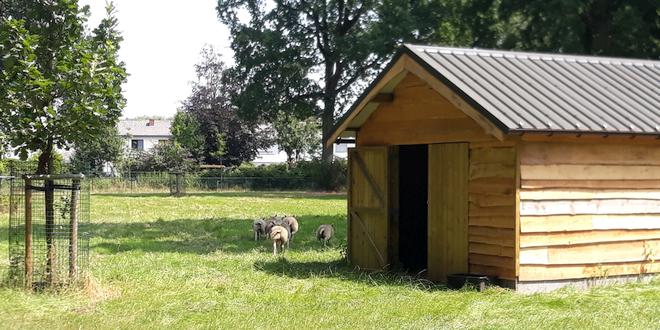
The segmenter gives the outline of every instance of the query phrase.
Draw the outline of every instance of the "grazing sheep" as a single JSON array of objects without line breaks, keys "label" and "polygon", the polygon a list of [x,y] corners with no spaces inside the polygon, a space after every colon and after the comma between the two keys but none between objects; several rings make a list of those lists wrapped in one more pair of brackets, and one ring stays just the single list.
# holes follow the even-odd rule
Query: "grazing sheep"
[{"label": "grazing sheep", "polygon": [[254,239],[255,241],[259,240],[263,236],[265,236],[266,232],[266,222],[262,219],[258,219],[253,222],[252,226],[254,234]]},{"label": "grazing sheep", "polygon": [[323,240],[323,245],[326,246],[328,241],[333,237],[334,233],[334,226],[331,224],[321,224],[317,230],[317,238],[319,241]]},{"label": "grazing sheep", "polygon": [[277,255],[278,248],[283,254],[285,244],[288,244],[289,238],[289,232],[285,226],[276,225],[271,228],[270,237],[273,241],[273,255]]},{"label": "grazing sheep", "polygon": [[290,241],[292,241],[295,235],[299,230],[299,225],[297,219],[293,216],[285,216],[283,219],[284,222],[288,224],[291,230],[290,232],[291,234]]}]

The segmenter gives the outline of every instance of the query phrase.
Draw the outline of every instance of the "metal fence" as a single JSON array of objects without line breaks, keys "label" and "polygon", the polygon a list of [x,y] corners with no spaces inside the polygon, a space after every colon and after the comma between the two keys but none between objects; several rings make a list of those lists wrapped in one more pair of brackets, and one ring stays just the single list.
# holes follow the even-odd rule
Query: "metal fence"
[{"label": "metal fence", "polygon": [[[311,178],[303,177],[206,177],[188,173],[177,176],[165,173],[133,173],[129,176],[117,177],[89,177],[91,193],[146,193],[151,192],[160,193],[187,192],[240,191],[263,190],[316,190],[316,184]],[[178,189],[172,185],[177,185]]]}]

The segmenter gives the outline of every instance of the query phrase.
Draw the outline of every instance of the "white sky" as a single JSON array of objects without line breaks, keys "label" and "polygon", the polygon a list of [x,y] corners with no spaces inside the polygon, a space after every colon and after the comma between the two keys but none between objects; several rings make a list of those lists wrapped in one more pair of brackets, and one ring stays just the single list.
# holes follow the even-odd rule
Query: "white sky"
[{"label": "white sky", "polygon": [[[127,99],[127,105],[123,112],[124,117],[149,116],[172,116],[182,100],[188,96],[190,91],[190,82],[195,78],[193,65],[198,62],[200,49],[206,44],[212,45],[222,55],[225,62],[232,63],[228,29],[218,21],[216,9],[217,0],[114,0],[120,30],[124,39],[120,51],[120,59],[125,62],[129,74],[128,81],[124,86],[124,95]],[[90,5],[92,15],[89,22],[91,28],[96,27],[105,14],[105,0],[80,0],[79,5]]]}]

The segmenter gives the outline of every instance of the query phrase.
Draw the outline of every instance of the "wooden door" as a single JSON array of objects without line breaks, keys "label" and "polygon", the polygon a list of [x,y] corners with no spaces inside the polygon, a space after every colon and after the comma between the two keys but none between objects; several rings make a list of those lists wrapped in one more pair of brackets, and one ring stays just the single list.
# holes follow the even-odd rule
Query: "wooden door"
[{"label": "wooden door", "polygon": [[387,147],[360,147],[351,149],[348,154],[349,166],[348,231],[348,252],[350,261],[355,265],[365,269],[384,269],[388,264],[388,211],[389,205],[388,190],[389,167]]},{"label": "wooden door", "polygon": [[469,156],[467,143],[429,144],[428,167],[429,171],[428,216],[428,278],[435,281],[446,281],[446,275],[457,273],[466,273],[468,269],[468,196]]}]

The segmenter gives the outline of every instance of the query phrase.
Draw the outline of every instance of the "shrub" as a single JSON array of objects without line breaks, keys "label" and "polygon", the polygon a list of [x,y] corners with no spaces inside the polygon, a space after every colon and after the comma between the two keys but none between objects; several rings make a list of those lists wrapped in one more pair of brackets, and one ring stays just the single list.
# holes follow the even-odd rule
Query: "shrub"
[{"label": "shrub", "polygon": [[[319,160],[313,160],[309,161],[299,161],[294,165],[282,164],[256,165],[249,163],[245,163],[239,166],[226,168],[219,170],[209,170],[202,173],[201,177],[240,177],[289,179],[296,182],[301,182],[301,179],[309,179],[311,184],[307,184],[305,188],[310,186],[316,189],[328,191],[337,191],[345,189],[347,182],[347,162],[344,160],[336,160],[329,163],[324,163]],[[282,180],[277,180],[279,186],[283,184]]]}]

